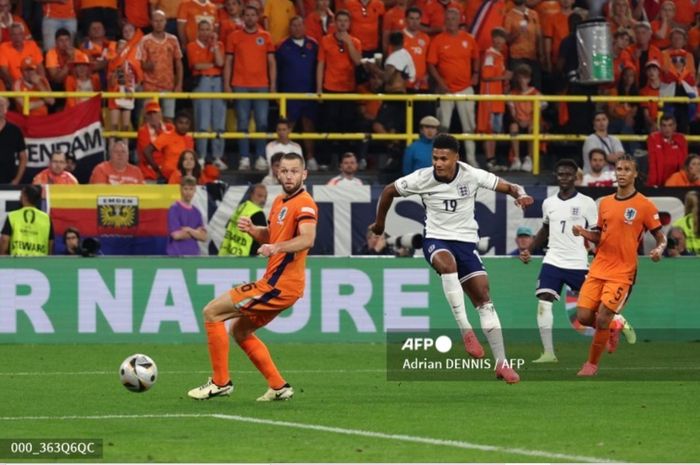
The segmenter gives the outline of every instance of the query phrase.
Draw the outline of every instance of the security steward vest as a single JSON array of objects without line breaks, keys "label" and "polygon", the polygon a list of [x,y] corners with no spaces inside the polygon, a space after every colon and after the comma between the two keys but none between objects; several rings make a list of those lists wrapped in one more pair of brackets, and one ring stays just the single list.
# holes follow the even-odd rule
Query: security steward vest
[{"label": "security steward vest", "polygon": [[45,256],[49,254],[50,219],[48,215],[42,211],[34,207],[25,207],[9,213],[8,216],[12,231],[10,241],[10,255],[15,256]]},{"label": "security steward vest", "polygon": [[260,206],[248,200],[239,206],[230,220],[227,226],[223,243],[219,255],[236,256],[240,256],[245,257],[249,256],[254,240],[250,234],[240,231],[237,226],[239,217],[250,217],[263,210]]},{"label": "security steward vest", "polygon": [[695,236],[693,216],[691,213],[691,215],[687,215],[673,225],[681,228],[685,234],[686,240],[686,249],[690,252],[696,254],[700,254],[700,236]]}]

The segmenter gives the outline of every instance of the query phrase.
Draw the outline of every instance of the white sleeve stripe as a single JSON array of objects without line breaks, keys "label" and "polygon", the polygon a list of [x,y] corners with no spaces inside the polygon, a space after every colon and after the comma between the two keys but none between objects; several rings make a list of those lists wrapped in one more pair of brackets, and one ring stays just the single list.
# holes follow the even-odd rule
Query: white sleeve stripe
[{"label": "white sleeve stripe", "polygon": [[301,210],[301,212],[304,212],[309,213],[315,216],[316,214],[315,210],[313,208],[309,207],[302,207]]}]

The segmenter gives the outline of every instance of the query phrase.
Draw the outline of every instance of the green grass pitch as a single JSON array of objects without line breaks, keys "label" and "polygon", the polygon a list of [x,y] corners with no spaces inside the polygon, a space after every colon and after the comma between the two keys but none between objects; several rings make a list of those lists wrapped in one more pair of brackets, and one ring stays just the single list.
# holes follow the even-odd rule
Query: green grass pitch
[{"label": "green grass pitch", "polygon": [[[0,438],[103,438],[105,462],[537,462],[597,461],[672,462],[694,462],[700,455],[697,433],[700,423],[697,406],[700,390],[697,375],[659,376],[642,368],[630,370],[630,381],[606,381],[606,376],[627,366],[635,352],[623,343],[616,354],[603,357],[601,374],[594,380],[575,379],[575,370],[585,358],[585,351],[562,348],[558,351],[562,363],[553,368],[564,372],[563,380],[529,381],[525,370],[521,384],[509,385],[499,381],[387,381],[385,344],[270,344],[270,349],[282,372],[296,389],[296,396],[289,402],[258,403],[254,400],[267,389],[264,380],[236,345],[232,345],[231,368],[236,390],[232,396],[197,402],[186,397],[187,390],[205,381],[208,371],[207,351],[205,343],[194,345],[3,345],[0,367]],[[136,351],[150,355],[159,366],[159,380],[150,391],[140,394],[130,393],[120,385],[117,372],[121,360]],[[657,354],[657,363],[675,358],[673,351],[690,347],[638,343],[638,351]],[[530,345],[510,350],[529,360],[537,355],[538,346]],[[0,457],[0,461],[14,461],[9,457]]]}]

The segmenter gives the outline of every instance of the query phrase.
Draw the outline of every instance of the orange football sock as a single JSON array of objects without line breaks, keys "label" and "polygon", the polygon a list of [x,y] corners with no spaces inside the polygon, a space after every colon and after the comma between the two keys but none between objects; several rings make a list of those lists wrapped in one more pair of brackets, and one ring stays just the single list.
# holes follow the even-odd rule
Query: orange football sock
[{"label": "orange football sock", "polygon": [[207,333],[209,354],[213,372],[213,382],[220,386],[227,384],[230,380],[228,363],[229,351],[229,337],[226,330],[224,322],[205,322],[205,328]]},{"label": "orange football sock", "polygon": [[597,365],[606,346],[608,340],[610,336],[610,331],[607,327],[606,329],[598,329],[597,328],[590,347],[589,356],[588,362]]},{"label": "orange football sock", "polygon": [[282,377],[272,359],[268,349],[262,341],[253,334],[251,334],[239,344],[248,357],[267,380],[269,386],[274,389],[278,389],[285,385],[286,381]]}]

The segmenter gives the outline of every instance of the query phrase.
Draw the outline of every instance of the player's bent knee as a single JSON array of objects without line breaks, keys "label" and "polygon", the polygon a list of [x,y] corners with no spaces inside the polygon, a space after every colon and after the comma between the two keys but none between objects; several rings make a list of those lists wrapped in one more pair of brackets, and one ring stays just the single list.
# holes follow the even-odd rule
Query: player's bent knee
[{"label": "player's bent knee", "polygon": [[577,310],[577,319],[580,324],[587,326],[593,326],[596,320],[595,316],[595,312],[589,309],[579,308]]},{"label": "player's bent knee", "polygon": [[225,294],[212,300],[204,307],[203,311],[204,321],[207,322],[216,322],[223,321],[231,316],[231,311],[235,309],[235,305],[231,302],[229,294]]},{"label": "player's bent knee", "polygon": [[596,318],[596,327],[603,329],[609,328],[611,322],[616,313],[603,306],[601,308],[597,313]]}]

